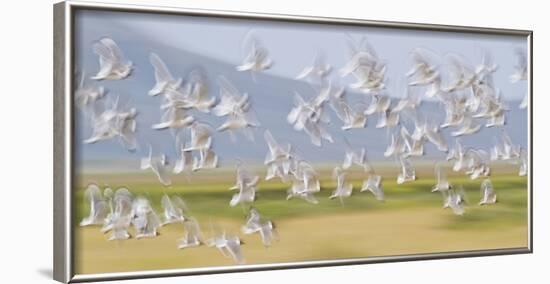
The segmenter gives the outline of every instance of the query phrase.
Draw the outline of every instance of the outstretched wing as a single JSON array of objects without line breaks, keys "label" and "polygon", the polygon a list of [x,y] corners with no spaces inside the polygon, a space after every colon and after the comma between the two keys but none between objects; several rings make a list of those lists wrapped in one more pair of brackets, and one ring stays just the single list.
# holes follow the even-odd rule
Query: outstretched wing
[{"label": "outstretched wing", "polygon": [[120,49],[114,40],[110,38],[106,37],[104,38],[103,38],[99,41],[106,47],[107,47],[112,55],[113,59],[114,59],[117,61],[123,60],[125,58],[124,57]]},{"label": "outstretched wing", "polygon": [[150,62],[152,65],[155,71],[155,78],[157,82],[157,83],[162,82],[169,82],[174,80],[174,79],[163,60],[155,53],[151,53],[149,57]]}]

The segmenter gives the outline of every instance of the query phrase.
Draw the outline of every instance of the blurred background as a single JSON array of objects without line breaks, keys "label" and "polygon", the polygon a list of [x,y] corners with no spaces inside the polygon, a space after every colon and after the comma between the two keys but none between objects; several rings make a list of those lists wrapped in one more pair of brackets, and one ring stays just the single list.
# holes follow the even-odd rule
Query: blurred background
[{"label": "blurred background", "polygon": [[[432,145],[426,146],[427,157],[414,161],[419,181],[398,186],[394,183],[400,167],[392,160],[383,160],[382,154],[389,141],[387,130],[374,128],[375,123],[371,118],[366,129],[352,130],[345,133],[339,130],[340,124],[334,115],[329,129],[336,141],[319,147],[312,146],[306,134],[294,131],[285,118],[292,105],[294,90],[309,98],[316,93],[307,83],[292,80],[304,67],[310,65],[316,52],[322,52],[333,68],[340,68],[347,60],[346,41],[349,35],[357,39],[364,35],[387,65],[388,95],[402,98],[402,77],[410,66],[409,53],[414,47],[427,47],[439,54],[458,53],[474,65],[480,62],[484,51],[490,52],[499,67],[494,79],[510,109],[506,129],[515,144],[527,147],[527,112],[516,107],[527,91],[526,83],[511,84],[508,79],[516,63],[514,48],[526,48],[526,39],[519,37],[475,35],[468,34],[287,23],[91,11],[81,11],[76,18],[76,72],[94,73],[98,68],[98,61],[91,48],[94,41],[106,36],[113,38],[136,67],[132,76],[124,81],[102,82],[111,96],[118,95],[123,104],[138,109],[138,135],[140,147],[136,153],[129,153],[116,141],[106,141],[90,145],[76,144],[75,225],[89,212],[89,205],[83,202],[83,189],[90,183],[116,188],[125,185],[132,193],[149,197],[157,210],[162,193],[181,194],[200,223],[206,238],[209,234],[209,222],[215,222],[237,235],[247,213],[242,207],[230,208],[228,204],[232,194],[227,189],[234,184],[235,159],[245,160],[255,173],[263,177],[266,170],[259,166],[268,150],[260,134],[268,128],[279,141],[293,143],[302,158],[311,161],[322,177],[320,204],[312,205],[299,200],[285,201],[287,185],[277,181],[260,183],[256,207],[264,216],[276,222],[280,240],[265,249],[257,235],[244,236],[243,253],[248,264],[377,256],[519,247],[527,246],[527,178],[517,176],[517,165],[494,164],[492,179],[500,203],[489,207],[478,207],[480,180],[471,181],[462,175],[451,176],[451,182],[465,186],[468,200],[465,216],[456,216],[443,208],[441,195],[429,192],[434,183],[432,162],[443,157]],[[252,142],[239,135],[235,143],[227,133],[215,133],[214,147],[221,160],[221,169],[194,174],[191,178],[175,177],[172,186],[165,188],[151,172],[138,172],[140,158],[146,155],[148,143],[161,150],[173,161],[175,149],[170,131],[152,131],[151,125],[161,120],[160,99],[147,96],[147,91],[155,84],[153,70],[148,61],[149,52],[157,53],[176,77],[185,77],[192,69],[199,68],[209,77],[210,96],[218,96],[216,77],[222,75],[231,80],[239,90],[250,95],[253,107],[262,126],[256,132],[256,139]],[[203,247],[177,251],[176,241],[183,236],[183,227],[176,225],[161,228],[161,235],[154,239],[109,242],[97,227],[76,228],[75,237],[77,273],[91,273],[231,265],[233,260],[225,258],[215,249]],[[330,171],[344,159],[343,136],[353,145],[364,147],[378,174],[382,175],[387,201],[378,203],[369,193],[357,193],[366,176],[361,169],[352,169],[349,178],[355,189],[354,195],[342,203],[327,198],[335,187]],[[275,66],[252,81],[250,74],[236,72],[234,68],[244,57],[240,43],[251,28],[269,50]],[[483,128],[479,133],[462,139],[466,146],[488,149],[500,133],[497,129]],[[443,108],[438,102],[427,100],[420,109],[434,121],[443,121]],[[76,115],[76,141],[81,141],[92,133],[89,123],[81,113]],[[224,120],[210,115],[197,116],[216,127]],[[332,79],[343,86],[350,82],[334,73]],[[361,102],[362,95],[350,93],[350,101]],[[446,130],[448,144],[453,144]]]}]

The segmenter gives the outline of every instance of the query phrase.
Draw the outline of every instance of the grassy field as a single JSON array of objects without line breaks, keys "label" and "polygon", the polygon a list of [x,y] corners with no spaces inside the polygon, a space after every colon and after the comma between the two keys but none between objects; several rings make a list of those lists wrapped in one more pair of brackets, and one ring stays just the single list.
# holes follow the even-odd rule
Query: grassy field
[{"label": "grassy field", "polygon": [[[358,171],[348,177],[354,185],[354,194],[342,204],[337,200],[327,199],[335,185],[327,171],[321,171],[321,175],[329,178],[321,181],[322,191],[316,195],[320,201],[318,205],[309,204],[302,200],[285,201],[287,185],[277,181],[261,182],[254,206],[266,217],[273,220],[277,224],[279,239],[270,248],[264,248],[258,235],[241,235],[239,229],[244,221],[246,209],[242,207],[228,207],[233,192],[227,190],[234,183],[232,171],[222,170],[200,174],[189,180],[179,176],[172,187],[164,188],[149,174],[126,174],[82,175],[78,177],[79,186],[75,191],[75,225],[88,213],[88,205],[83,202],[83,190],[88,183],[95,182],[101,185],[107,184],[112,187],[127,186],[133,194],[147,196],[160,212],[160,199],[164,193],[178,194],[184,198],[194,216],[199,220],[205,237],[210,235],[210,221],[220,225],[230,233],[239,234],[245,243],[242,249],[247,264],[316,260],[471,250],[526,247],[528,235],[527,192],[527,178],[516,176],[515,169],[502,166],[491,178],[498,196],[498,203],[491,206],[478,206],[480,179],[472,181],[462,176],[449,176],[451,183],[464,185],[467,196],[466,214],[457,217],[449,210],[443,210],[441,194],[429,192],[434,183],[432,170],[416,168],[419,178],[416,182],[400,185],[395,184],[396,173],[393,169],[381,170],[386,198],[386,202],[378,202],[369,192],[358,193],[365,175]],[[233,260],[224,257],[218,250],[204,246],[182,250],[176,248],[177,240],[183,236],[183,225],[173,224],[160,228],[161,235],[153,239],[130,240],[118,242],[107,242],[108,235],[101,234],[98,227],[76,227],[75,235],[76,274],[234,265]]]}]

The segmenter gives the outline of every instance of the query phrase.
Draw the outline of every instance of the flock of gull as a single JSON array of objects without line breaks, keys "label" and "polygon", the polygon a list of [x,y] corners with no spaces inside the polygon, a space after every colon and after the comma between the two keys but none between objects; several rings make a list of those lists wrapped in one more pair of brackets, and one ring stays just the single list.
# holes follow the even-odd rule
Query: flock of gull
[{"label": "flock of gull", "polygon": [[[404,77],[407,83],[402,98],[389,97],[386,87],[386,64],[364,38],[358,41],[349,38],[349,61],[337,71],[339,76],[353,79],[347,88],[359,94],[365,103],[353,104],[348,100],[345,87],[336,87],[329,78],[333,69],[319,53],[313,59],[311,66],[305,67],[294,79],[309,82],[317,94],[307,99],[297,92],[286,119],[294,130],[305,133],[313,145],[320,147],[325,143],[334,143],[333,135],[327,130],[331,110],[341,122],[341,131],[365,128],[368,120],[377,119],[375,127],[387,129],[389,141],[384,156],[395,160],[400,168],[397,185],[417,181],[413,160],[425,155],[424,146],[432,143],[437,150],[446,153],[446,160],[435,163],[435,183],[431,192],[441,192],[444,208],[450,208],[454,214],[463,215],[465,210],[465,194],[461,185],[453,185],[445,178],[448,170],[465,174],[472,180],[481,179],[481,206],[497,203],[497,196],[490,179],[492,162],[505,161],[518,166],[520,177],[528,174],[527,150],[514,144],[504,128],[509,107],[504,103],[492,77],[499,68],[487,51],[477,66],[470,66],[458,53],[440,56],[426,48],[417,48],[411,51],[412,66]],[[165,154],[149,147],[148,155],[141,159],[141,169],[151,171],[163,186],[172,185],[170,175],[183,173],[187,175],[219,167],[219,160],[213,141],[213,132],[228,132],[233,140],[238,132],[252,141],[261,123],[255,116],[249,95],[239,90],[224,76],[218,76],[219,98],[210,96],[206,76],[196,69],[185,78],[173,76],[159,55],[151,52],[149,59],[154,71],[156,83],[147,95],[160,98],[161,121],[150,126],[155,130],[171,132],[178,156],[172,167]],[[171,224],[183,224],[183,238],[177,243],[180,249],[205,245],[218,248],[222,254],[241,264],[244,260],[240,247],[242,243],[238,235],[227,234],[225,230],[212,226],[213,236],[205,241],[196,218],[189,215],[189,211],[181,196],[164,194],[161,201],[162,212],[159,217],[148,198],[133,195],[127,188],[101,190],[96,184],[89,184],[85,192],[86,201],[91,205],[89,215],[81,221],[80,226],[101,225],[101,232],[110,233],[110,240],[156,237],[160,227]],[[104,87],[90,82],[82,75],[75,94],[75,104],[90,122],[92,134],[82,142],[87,144],[116,139],[130,152],[138,149],[136,116],[140,113],[134,108],[120,105],[118,98],[108,94]],[[319,203],[315,195],[321,190],[320,176],[311,163],[299,156],[292,144],[279,142],[268,129],[263,134],[268,150],[264,163],[266,169],[265,180],[278,179],[289,186],[286,199],[298,198],[314,204]],[[229,202],[230,206],[248,206],[248,215],[242,229],[243,234],[258,234],[266,247],[278,236],[273,222],[264,218],[253,205],[261,178],[237,161],[235,185],[230,188],[234,193]],[[343,202],[352,195],[353,185],[346,178],[354,166],[364,171],[366,177],[360,190],[370,192],[379,202],[384,200],[382,178],[368,161],[366,149],[353,147],[344,137],[345,153],[342,164],[332,169],[336,187],[329,198]],[[127,60],[113,38],[102,38],[93,44],[93,51],[99,58],[99,70],[90,80],[122,80],[132,75],[133,63]],[[257,83],[257,74],[271,68],[274,64],[267,49],[253,33],[249,33],[243,45],[246,55],[235,71],[251,73],[251,80]],[[460,138],[476,134],[483,128],[502,128],[501,134],[488,151],[464,146]],[[424,98],[438,101],[445,112],[445,120],[439,124],[419,109]],[[510,79],[514,82],[528,80],[527,58],[523,51],[516,50],[518,62]],[[224,118],[224,122],[216,128],[196,117],[196,112]],[[450,145],[441,131],[448,128],[455,145]],[[518,108],[526,108],[529,100],[527,94]]]}]

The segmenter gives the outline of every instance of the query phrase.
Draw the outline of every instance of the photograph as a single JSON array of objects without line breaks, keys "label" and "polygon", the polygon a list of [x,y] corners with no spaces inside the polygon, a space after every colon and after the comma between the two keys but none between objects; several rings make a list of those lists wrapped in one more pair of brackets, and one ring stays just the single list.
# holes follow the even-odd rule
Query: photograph
[{"label": "photograph", "polygon": [[70,216],[71,272],[77,275],[103,275],[157,271],[206,271],[220,267],[251,268],[273,265],[282,267],[390,258],[395,261],[420,256],[436,257],[530,251],[531,141],[530,37],[526,34],[347,22],[302,20],[192,13],[158,13],[146,10],[81,8],[72,11],[71,33],[70,96],[67,101],[71,110]]}]

